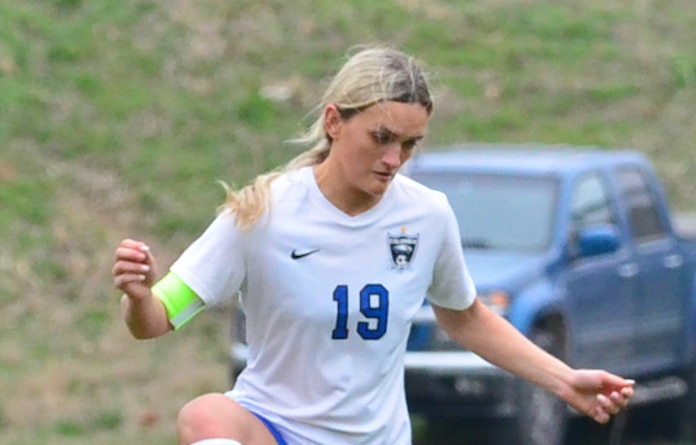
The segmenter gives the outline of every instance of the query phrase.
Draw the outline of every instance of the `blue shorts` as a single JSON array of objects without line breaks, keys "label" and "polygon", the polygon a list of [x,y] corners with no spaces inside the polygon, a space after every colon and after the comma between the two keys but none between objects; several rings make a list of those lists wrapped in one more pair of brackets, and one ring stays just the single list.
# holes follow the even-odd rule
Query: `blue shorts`
[{"label": "blue shorts", "polygon": [[251,411],[266,427],[274,437],[278,445],[289,445],[284,439],[273,423],[272,423],[267,419],[260,415],[252,411]]}]

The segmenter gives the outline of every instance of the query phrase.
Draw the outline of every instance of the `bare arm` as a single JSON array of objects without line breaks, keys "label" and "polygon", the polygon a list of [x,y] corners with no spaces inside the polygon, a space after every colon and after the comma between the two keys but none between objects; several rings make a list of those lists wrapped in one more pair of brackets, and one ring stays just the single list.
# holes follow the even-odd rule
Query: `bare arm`
[{"label": "bare arm", "polygon": [[601,423],[606,422],[626,405],[633,393],[633,382],[601,370],[577,370],[570,367],[562,361],[538,347],[518,331],[508,322],[477,300],[470,308],[460,311],[433,306],[438,321],[441,326],[454,341],[476,353],[488,361],[548,390],[560,397],[572,406]]},{"label": "bare arm", "polygon": [[156,277],[156,265],[154,257],[147,246],[141,242],[128,239],[122,241],[116,251],[114,265],[112,269],[114,286],[124,292],[122,303],[122,309],[124,320],[132,335],[138,339],[146,339],[158,337],[172,330],[165,308],[161,301],[153,295],[151,288]]}]

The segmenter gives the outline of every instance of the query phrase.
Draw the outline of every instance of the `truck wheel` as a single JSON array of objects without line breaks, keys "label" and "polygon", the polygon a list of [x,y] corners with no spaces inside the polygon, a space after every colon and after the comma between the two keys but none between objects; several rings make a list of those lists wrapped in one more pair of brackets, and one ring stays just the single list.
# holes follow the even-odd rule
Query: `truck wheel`
[{"label": "truck wheel", "polygon": [[[491,429],[489,444],[494,445],[562,445],[565,440],[565,435],[569,420],[569,415],[566,403],[555,395],[550,393],[538,386],[519,379],[515,391],[515,405],[518,410],[517,415],[500,425],[494,425]],[[530,335],[530,339],[547,351],[562,358],[564,345],[560,334],[550,330],[537,330]]]}]

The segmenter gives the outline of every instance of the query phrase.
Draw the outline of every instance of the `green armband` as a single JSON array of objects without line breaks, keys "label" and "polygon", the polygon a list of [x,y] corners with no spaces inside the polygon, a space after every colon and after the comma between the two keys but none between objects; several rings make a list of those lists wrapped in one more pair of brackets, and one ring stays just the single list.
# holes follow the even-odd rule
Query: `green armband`
[{"label": "green armband", "polygon": [[175,330],[181,327],[201,311],[205,308],[205,304],[195,292],[174,273],[170,272],[154,285],[152,289],[153,294],[161,300],[166,309],[169,321]]}]

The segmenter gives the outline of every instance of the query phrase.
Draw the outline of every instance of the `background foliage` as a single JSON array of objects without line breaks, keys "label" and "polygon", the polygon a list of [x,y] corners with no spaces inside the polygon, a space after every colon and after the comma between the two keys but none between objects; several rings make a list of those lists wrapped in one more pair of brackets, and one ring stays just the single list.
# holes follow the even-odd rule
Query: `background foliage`
[{"label": "background foliage", "polygon": [[439,99],[425,150],[466,140],[563,143],[642,150],[656,163],[675,209],[695,210],[696,70],[696,11],[690,0],[551,1],[357,0],[345,2],[259,0],[89,0],[0,0],[0,283],[0,434],[3,444],[69,444],[173,443],[175,413],[184,402],[202,392],[226,389],[227,310],[208,311],[179,334],[153,342],[135,342],[127,336],[120,320],[118,296],[110,284],[112,250],[123,237],[145,238],[158,254],[161,272],[208,223],[225,194],[216,180],[242,186],[252,176],[289,160],[299,150],[283,142],[307,126],[323,86],[351,45],[380,42],[396,46],[423,59],[433,72]]}]

